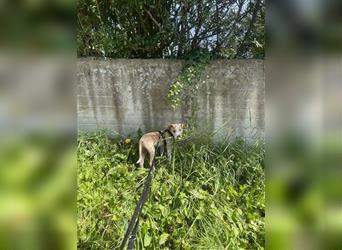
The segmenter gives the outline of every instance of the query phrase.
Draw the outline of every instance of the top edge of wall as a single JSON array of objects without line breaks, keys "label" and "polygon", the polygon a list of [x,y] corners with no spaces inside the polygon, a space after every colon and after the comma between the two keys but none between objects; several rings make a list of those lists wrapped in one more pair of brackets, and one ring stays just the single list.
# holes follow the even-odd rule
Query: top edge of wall
[{"label": "top edge of wall", "polygon": [[[182,61],[186,61],[183,59],[172,59],[154,58],[143,59],[137,58],[128,59],[126,58],[112,58],[94,57],[78,57],[77,60],[80,61],[178,61],[176,62]],[[237,61],[235,62],[244,61],[250,61],[263,62],[266,60],[262,59],[215,59],[212,61]]]}]

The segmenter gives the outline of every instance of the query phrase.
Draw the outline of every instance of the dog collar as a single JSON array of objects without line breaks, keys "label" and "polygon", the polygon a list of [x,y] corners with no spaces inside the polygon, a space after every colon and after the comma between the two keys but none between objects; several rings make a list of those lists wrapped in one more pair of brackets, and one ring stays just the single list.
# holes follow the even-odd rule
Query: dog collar
[{"label": "dog collar", "polygon": [[164,133],[167,132],[174,138],[174,136],[172,132],[168,129],[166,129],[163,131]]},{"label": "dog collar", "polygon": [[165,139],[164,136],[165,132],[168,132],[174,139],[174,136],[172,132],[168,129],[166,129],[162,131],[158,131],[161,137]]}]

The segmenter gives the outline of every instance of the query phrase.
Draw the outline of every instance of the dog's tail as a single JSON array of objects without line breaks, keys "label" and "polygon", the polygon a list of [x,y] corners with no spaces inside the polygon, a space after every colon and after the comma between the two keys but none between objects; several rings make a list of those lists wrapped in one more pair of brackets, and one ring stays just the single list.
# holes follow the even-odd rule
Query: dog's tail
[{"label": "dog's tail", "polygon": [[135,163],[140,164],[142,163],[142,157],[143,151],[142,153],[143,150],[141,141],[139,141],[139,158],[137,162]]}]

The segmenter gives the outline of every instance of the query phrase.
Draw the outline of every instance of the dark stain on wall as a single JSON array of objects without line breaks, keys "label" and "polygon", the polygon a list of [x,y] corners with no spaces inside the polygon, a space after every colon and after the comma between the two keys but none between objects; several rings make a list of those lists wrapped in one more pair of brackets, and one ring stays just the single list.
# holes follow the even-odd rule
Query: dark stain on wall
[{"label": "dark stain on wall", "polygon": [[[87,87],[89,92],[89,97],[91,101],[91,105],[90,105],[92,109],[94,117],[96,120],[97,122],[97,116],[96,101],[96,97],[95,99],[96,94],[93,83],[92,78],[92,74],[93,74],[92,70],[93,66],[89,63],[88,63],[86,68],[85,71],[86,76],[88,79],[88,80],[86,84]],[[89,108],[89,105],[88,106]]]},{"label": "dark stain on wall", "polygon": [[111,93],[113,98],[112,99],[113,110],[115,115],[116,121],[116,125],[119,133],[123,133],[123,126],[124,116],[125,112],[122,98],[122,93],[120,89],[120,85],[118,81],[120,81],[120,77],[119,79],[115,77],[115,75],[111,77]]},{"label": "dark stain on wall", "polygon": [[150,130],[153,126],[153,121],[151,115],[151,99],[148,93],[148,86],[144,84],[141,88],[140,96],[140,100],[143,108],[142,109],[143,125],[145,129]]}]

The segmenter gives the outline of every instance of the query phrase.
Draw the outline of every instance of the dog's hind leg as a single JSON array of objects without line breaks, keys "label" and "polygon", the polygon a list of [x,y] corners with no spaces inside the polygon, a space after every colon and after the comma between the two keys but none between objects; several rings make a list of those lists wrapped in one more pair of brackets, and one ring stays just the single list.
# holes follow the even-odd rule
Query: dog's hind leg
[{"label": "dog's hind leg", "polygon": [[153,147],[149,149],[149,154],[150,158],[149,159],[149,164],[151,168],[152,165],[154,160],[155,154],[155,148]]},{"label": "dog's hind leg", "polygon": [[141,165],[139,166],[141,167],[145,166],[144,165],[145,152],[143,148],[142,142],[139,142],[139,161],[138,159],[137,164]]}]

